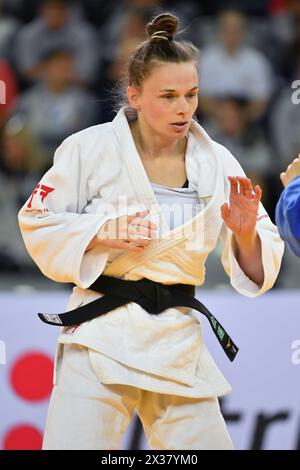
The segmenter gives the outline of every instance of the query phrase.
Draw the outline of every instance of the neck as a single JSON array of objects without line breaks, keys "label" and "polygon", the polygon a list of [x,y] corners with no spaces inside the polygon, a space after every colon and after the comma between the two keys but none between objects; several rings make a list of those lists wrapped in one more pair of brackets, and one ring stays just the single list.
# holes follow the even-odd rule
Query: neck
[{"label": "neck", "polygon": [[187,141],[185,137],[178,139],[169,139],[159,135],[155,135],[142,120],[139,118],[131,124],[131,130],[138,152],[146,159],[152,160],[185,154],[185,150]]},{"label": "neck", "polygon": [[239,45],[224,45],[224,48],[228,55],[232,56],[236,55],[236,54],[238,51],[240,47]]},{"label": "neck", "polygon": [[51,83],[49,80],[48,84],[48,88],[53,94],[58,95],[64,92],[68,87],[63,83]]}]

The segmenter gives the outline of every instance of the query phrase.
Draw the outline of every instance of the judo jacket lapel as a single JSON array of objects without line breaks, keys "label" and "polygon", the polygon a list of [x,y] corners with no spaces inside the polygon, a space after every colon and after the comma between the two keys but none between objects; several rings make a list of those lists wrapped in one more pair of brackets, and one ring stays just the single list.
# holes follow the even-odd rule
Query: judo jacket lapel
[{"label": "judo jacket lapel", "polygon": [[[127,273],[164,252],[188,240],[192,240],[201,250],[200,240],[203,244],[203,230],[208,221],[214,222],[216,210],[224,200],[224,192],[214,190],[224,186],[220,165],[213,149],[200,126],[194,122],[192,126],[193,133],[203,151],[202,163],[199,155],[194,155],[193,161],[186,161],[186,167],[188,178],[195,181],[199,196],[209,196],[209,201],[206,207],[183,225],[171,230],[170,229],[157,201],[148,177],[134,143],[129,125],[123,108],[112,122],[115,144],[125,163],[132,187],[135,189],[137,200],[150,211],[150,218],[155,221],[159,216],[162,226],[162,238],[154,239],[143,253],[127,252],[117,257],[105,270],[106,275],[114,275],[116,266],[119,275],[123,276]],[[192,151],[197,153],[197,147]],[[215,224],[214,230],[218,229]]]}]

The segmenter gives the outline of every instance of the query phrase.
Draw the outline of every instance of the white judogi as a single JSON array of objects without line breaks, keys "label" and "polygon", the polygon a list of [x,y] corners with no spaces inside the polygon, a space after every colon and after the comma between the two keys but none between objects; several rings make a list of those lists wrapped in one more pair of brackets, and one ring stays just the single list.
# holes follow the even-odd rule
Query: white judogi
[{"label": "white judogi", "polygon": [[51,397],[43,443],[43,450],[68,450],[72,449],[97,450],[104,449],[109,450],[120,449],[123,436],[136,410],[141,419],[147,440],[151,449],[218,449],[229,450],[233,449],[232,441],[228,433],[224,419],[221,413],[217,397],[201,398],[189,398],[152,392],[136,387],[131,387],[121,384],[104,385],[91,365],[88,348],[75,344],[64,345],[63,359],[58,368],[58,385],[54,387]]},{"label": "white judogi", "polygon": [[[204,282],[206,257],[214,249],[219,235],[223,244],[222,262],[234,288],[243,295],[255,297],[272,287],[278,273],[284,246],[278,235],[277,229],[271,222],[262,205],[258,217],[257,230],[261,239],[265,278],[261,290],[242,272],[234,256],[231,242],[232,234],[223,223],[220,214],[220,207],[229,195],[228,175],[244,175],[237,161],[224,147],[212,141],[196,121],[191,125],[186,155],[186,169],[190,184],[196,187],[203,210],[185,224],[186,232],[182,235],[182,227],[176,227],[170,234],[165,219],[161,217],[161,230],[163,238],[153,240],[143,253],[107,249],[99,246],[85,253],[86,247],[107,219],[128,212],[132,213],[145,207],[151,209],[151,218],[157,220],[160,210],[141,160],[136,149],[123,108],[111,123],[94,126],[71,136],[63,142],[55,154],[53,167],[44,175],[35,194],[24,205],[19,214],[19,221],[24,241],[29,253],[46,276],[59,282],[72,282],[76,284],[68,306],[69,310],[102,296],[88,288],[101,273],[134,281],[144,277],[163,283],[184,283],[200,285]],[[105,315],[83,324],[72,333],[74,329],[70,328],[60,336],[59,341],[63,343],[75,342],[84,345],[136,370],[192,387],[195,382],[195,374],[198,364],[202,364],[203,377],[194,396],[205,396],[220,395],[229,391],[228,385],[214,364],[203,343],[201,329],[192,312],[183,316],[181,308],[171,308],[157,316],[151,315],[136,304],[130,303]],[[129,207],[119,208],[119,197],[127,195]],[[200,227],[201,231],[194,240],[186,239],[192,232],[194,227]],[[102,210],[106,203],[111,204],[111,212],[106,213]]]},{"label": "white judogi", "polygon": [[[46,276],[59,282],[72,282],[76,284],[68,305],[68,311],[102,296],[88,288],[102,272],[107,275],[130,280],[145,278],[166,284],[181,283],[200,285],[204,283],[206,258],[215,247],[219,236],[223,246],[222,262],[233,287],[242,295],[256,297],[272,287],[279,271],[283,250],[283,243],[261,204],[257,220],[257,231],[261,240],[264,271],[265,276],[263,285],[260,289],[241,270],[235,258],[232,243],[232,233],[223,223],[219,208],[229,197],[230,188],[227,176],[245,175],[240,165],[224,147],[211,140],[199,124],[194,121],[190,127],[186,156],[186,170],[190,185],[197,190],[202,210],[183,225],[170,230],[161,210],[135,146],[123,107],[112,122],[92,127],[68,137],[56,151],[53,166],[44,176],[36,189],[19,213],[19,223],[27,250]],[[232,389],[215,364],[204,343],[200,323],[200,313],[187,308],[169,308],[159,315],[151,315],[138,305],[132,302],[75,328],[64,328],[59,338],[59,343],[76,343],[89,348],[91,361],[102,383],[132,385],[154,392],[189,397],[216,397],[227,393]],[[150,209],[150,218],[159,223],[160,238],[155,240],[141,253],[109,249],[99,246],[85,252],[89,243],[108,219],[144,208]],[[128,207],[119,207],[119,197],[128,197]],[[110,204],[109,210],[105,212],[105,204]],[[56,362],[61,352],[58,347]]]}]

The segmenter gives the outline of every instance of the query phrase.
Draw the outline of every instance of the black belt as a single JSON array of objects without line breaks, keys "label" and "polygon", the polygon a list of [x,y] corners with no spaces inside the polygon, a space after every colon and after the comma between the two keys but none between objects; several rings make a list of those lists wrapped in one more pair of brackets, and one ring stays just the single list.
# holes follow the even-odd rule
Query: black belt
[{"label": "black belt", "polygon": [[159,314],[168,308],[181,306],[185,307],[189,307],[198,311],[205,315],[209,322],[221,346],[230,360],[233,361],[238,351],[238,348],[222,326],[207,308],[199,301],[194,297],[195,293],[195,285],[178,284],[166,285],[146,279],[135,281],[124,280],[108,276],[102,275],[88,288],[105,295],[85,305],[64,313],[56,314],[38,314],[39,318],[44,322],[51,325],[62,326],[68,326],[77,325],[93,319],[114,309],[131,302],[137,303],[149,313],[154,314]]}]

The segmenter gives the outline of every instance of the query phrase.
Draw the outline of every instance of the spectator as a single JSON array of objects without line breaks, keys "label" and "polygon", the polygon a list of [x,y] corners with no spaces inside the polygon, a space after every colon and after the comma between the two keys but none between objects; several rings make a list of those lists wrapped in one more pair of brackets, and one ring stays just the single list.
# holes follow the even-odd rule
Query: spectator
[{"label": "spectator", "polygon": [[116,10],[124,0],[110,0],[108,3],[107,0],[85,0],[82,4],[85,13],[85,17],[86,17],[88,21],[97,27],[103,27],[110,19]]},{"label": "spectator", "polygon": [[6,15],[4,10],[3,1],[4,0],[0,0],[0,57],[10,61],[12,60],[11,54],[14,38],[17,32],[19,25],[18,21],[14,18]]},{"label": "spectator", "polygon": [[[4,0],[6,5],[6,9],[9,13],[23,23],[28,23],[34,20],[39,13],[41,5],[41,0]],[[82,2],[79,0],[69,0],[68,4],[72,15],[74,14],[77,15],[77,14],[82,15]],[[84,4],[87,0],[84,0]]]},{"label": "spectator", "polygon": [[[214,118],[205,128],[210,128],[210,133],[215,140],[219,142],[231,151],[236,157],[248,176],[255,184],[259,184],[264,189],[267,184],[267,177],[273,164],[272,159],[272,154],[270,146],[268,145],[262,130],[249,121],[247,110],[247,100],[241,97],[233,96],[229,96],[218,100]],[[264,191],[263,194],[264,199],[263,203],[268,206],[267,195],[268,191]]]},{"label": "spectator", "polygon": [[45,53],[58,48],[72,50],[74,54],[76,75],[81,84],[92,85],[100,72],[100,54],[95,33],[92,27],[80,18],[71,15],[70,0],[42,0],[41,10],[39,16],[33,21],[23,27],[20,31],[17,37],[15,55],[17,65],[20,72],[28,81],[40,78],[41,71],[42,67],[41,60]]},{"label": "spectator", "polygon": [[278,38],[281,42],[287,45],[291,42],[295,34],[296,25],[300,22],[300,0],[284,0],[285,8],[281,9],[272,16],[271,16],[270,20],[272,27],[274,36]]},{"label": "spectator", "polygon": [[0,240],[0,270],[17,270],[25,266],[32,266],[32,262],[24,249],[15,214],[25,202],[31,192],[33,187],[38,183],[39,179],[45,168],[45,155],[29,130],[24,127],[24,122],[16,116],[8,121],[4,129],[0,154],[0,217],[1,221]]},{"label": "spectator", "polygon": [[292,81],[295,74],[295,69],[300,60],[300,16],[294,28],[294,35],[289,43],[284,47],[281,55],[280,70],[281,77],[288,82]]},{"label": "spectator", "polygon": [[65,137],[82,129],[97,123],[97,107],[94,97],[88,92],[74,83],[74,60],[72,54],[64,50],[57,50],[49,53],[42,62],[41,75],[44,79],[21,95],[19,100],[15,109],[15,113],[20,114],[25,119],[28,126],[37,138],[47,153],[49,160],[49,164],[52,163],[53,153]]},{"label": "spectator", "polygon": [[272,90],[272,70],[268,61],[260,52],[249,46],[244,45],[245,25],[245,18],[240,12],[227,10],[221,14],[218,20],[219,36],[219,42],[213,45],[209,45],[204,48],[202,52],[202,59],[200,73],[200,110],[209,115],[213,113],[216,106],[216,99],[221,96],[229,94],[237,94],[245,97],[249,100],[248,111],[250,118],[254,120],[261,118],[266,110]]},{"label": "spectator", "polygon": [[7,61],[0,58],[0,132],[2,128],[14,105],[17,98],[18,92],[18,85],[17,78],[13,70]]},{"label": "spectator", "polygon": [[270,120],[271,133],[274,146],[279,156],[279,166],[278,171],[282,171],[287,166],[289,162],[296,158],[299,153],[300,147],[300,92],[299,88],[300,78],[300,56],[295,65],[294,79],[296,88],[292,88],[291,83],[282,89],[273,107],[272,114]]},{"label": "spectator", "polygon": [[[1,146],[1,160],[0,171],[9,178],[18,177],[21,173],[23,179],[27,177],[30,178],[32,174],[35,182],[45,170],[46,160],[46,156],[42,149],[20,115],[15,115],[8,120],[3,130]],[[17,191],[19,194],[19,202],[24,204],[25,201],[24,197],[28,197],[28,188],[29,190],[33,182],[31,182],[24,193]],[[25,182],[22,186],[26,186]]]},{"label": "spectator", "polygon": [[[101,42],[103,45],[105,62],[111,64],[117,57],[119,44],[126,35],[131,37],[146,38],[145,33],[145,26],[154,16],[161,13],[163,9],[161,0],[125,0],[124,2],[120,2],[110,19],[100,31]],[[182,12],[180,15],[180,21],[183,30],[187,25],[187,20]],[[177,15],[178,11],[177,8],[172,7],[171,12]],[[185,3],[190,4],[190,2]]]},{"label": "spectator", "polygon": [[201,7],[205,15],[212,15],[214,16],[229,6],[232,8],[238,8],[248,15],[257,15],[261,16],[266,14],[267,8],[268,0],[215,0],[201,0]]}]

